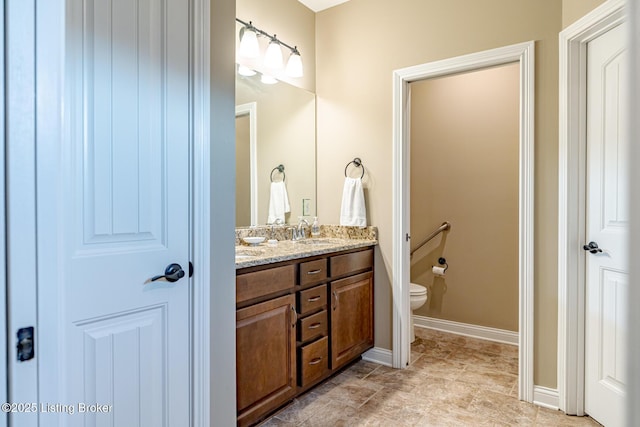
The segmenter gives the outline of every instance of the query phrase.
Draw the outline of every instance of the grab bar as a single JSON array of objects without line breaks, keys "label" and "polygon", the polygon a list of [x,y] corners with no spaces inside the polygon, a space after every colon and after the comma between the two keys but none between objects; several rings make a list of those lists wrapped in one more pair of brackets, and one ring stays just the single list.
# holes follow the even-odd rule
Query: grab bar
[{"label": "grab bar", "polygon": [[445,221],[442,225],[435,230],[423,241],[415,248],[410,252],[410,257],[418,250],[435,237],[442,232],[446,231],[450,229],[451,229],[451,225],[449,222]]}]

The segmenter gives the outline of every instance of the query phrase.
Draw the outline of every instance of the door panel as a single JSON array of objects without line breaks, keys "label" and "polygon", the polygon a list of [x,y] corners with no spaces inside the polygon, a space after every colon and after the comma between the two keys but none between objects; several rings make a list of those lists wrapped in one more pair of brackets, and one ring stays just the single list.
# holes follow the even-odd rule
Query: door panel
[{"label": "door panel", "polygon": [[601,423],[610,427],[624,425],[624,399],[626,392],[626,308],[628,292],[628,249],[627,244],[628,222],[628,139],[626,133],[628,118],[626,114],[628,54],[624,45],[625,29],[623,24],[597,37],[587,45],[587,183],[586,232],[587,240],[596,242],[602,252],[586,253],[586,273],[585,406],[586,412]]},{"label": "door panel", "polygon": [[[186,426],[190,418],[190,293],[188,276],[176,282],[149,279],[164,272],[166,266],[174,262],[189,270],[189,83],[189,0],[67,0],[65,79],[66,136],[60,150],[59,183],[51,185],[57,196],[58,253],[42,255],[59,259],[58,300],[42,299],[39,304],[43,316],[40,320],[42,334],[59,337],[59,366],[48,366],[50,358],[43,354],[43,369],[59,369],[58,402],[106,405],[112,409],[105,413],[47,414],[70,426]],[[39,206],[39,215],[51,207]]]}]

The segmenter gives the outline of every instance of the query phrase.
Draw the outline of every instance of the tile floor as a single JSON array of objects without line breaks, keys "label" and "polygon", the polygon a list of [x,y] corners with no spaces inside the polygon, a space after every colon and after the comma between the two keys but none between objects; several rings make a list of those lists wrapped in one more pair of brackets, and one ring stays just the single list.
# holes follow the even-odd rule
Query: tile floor
[{"label": "tile floor", "polygon": [[517,400],[517,347],[424,329],[416,328],[417,339],[412,345],[412,363],[408,369],[398,370],[361,360],[333,378],[298,398],[263,423],[260,427],[289,426],[313,427],[342,426],[486,426],[600,426],[589,417],[572,417]]}]

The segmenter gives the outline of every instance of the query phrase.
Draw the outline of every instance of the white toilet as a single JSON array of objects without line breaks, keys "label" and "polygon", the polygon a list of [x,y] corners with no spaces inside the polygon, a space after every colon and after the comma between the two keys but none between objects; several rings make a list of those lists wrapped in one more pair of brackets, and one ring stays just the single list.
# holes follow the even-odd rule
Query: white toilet
[{"label": "white toilet", "polygon": [[427,301],[427,287],[414,283],[410,283],[410,297],[411,319],[411,342],[415,342],[415,334],[413,318],[413,312],[417,309],[424,305]]}]

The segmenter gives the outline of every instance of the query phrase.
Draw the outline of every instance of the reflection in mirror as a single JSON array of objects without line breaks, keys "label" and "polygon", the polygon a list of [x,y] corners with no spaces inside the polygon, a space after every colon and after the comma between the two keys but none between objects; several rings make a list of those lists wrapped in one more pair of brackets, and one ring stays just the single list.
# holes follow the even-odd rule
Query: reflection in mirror
[{"label": "reflection in mirror", "polygon": [[[266,224],[268,215],[271,178],[271,170],[280,164],[284,165],[286,173],[285,183],[291,210],[285,217],[286,223],[297,223],[300,216],[311,217],[316,215],[315,120],[315,95],[303,89],[281,82],[271,85],[261,84],[259,76],[248,77],[236,75],[236,105],[245,109],[247,104],[254,106],[254,110],[246,113],[236,113],[237,136],[236,147],[237,154],[236,177],[236,227],[244,227],[255,225]],[[251,116],[253,119],[255,132],[251,131]],[[254,150],[250,149],[252,138],[254,142]]]},{"label": "reflection in mirror", "polygon": [[243,197],[236,197],[236,224],[252,225],[257,224],[258,218],[257,191],[257,171],[256,166],[257,144],[257,107],[256,102],[236,105],[236,194]]}]

